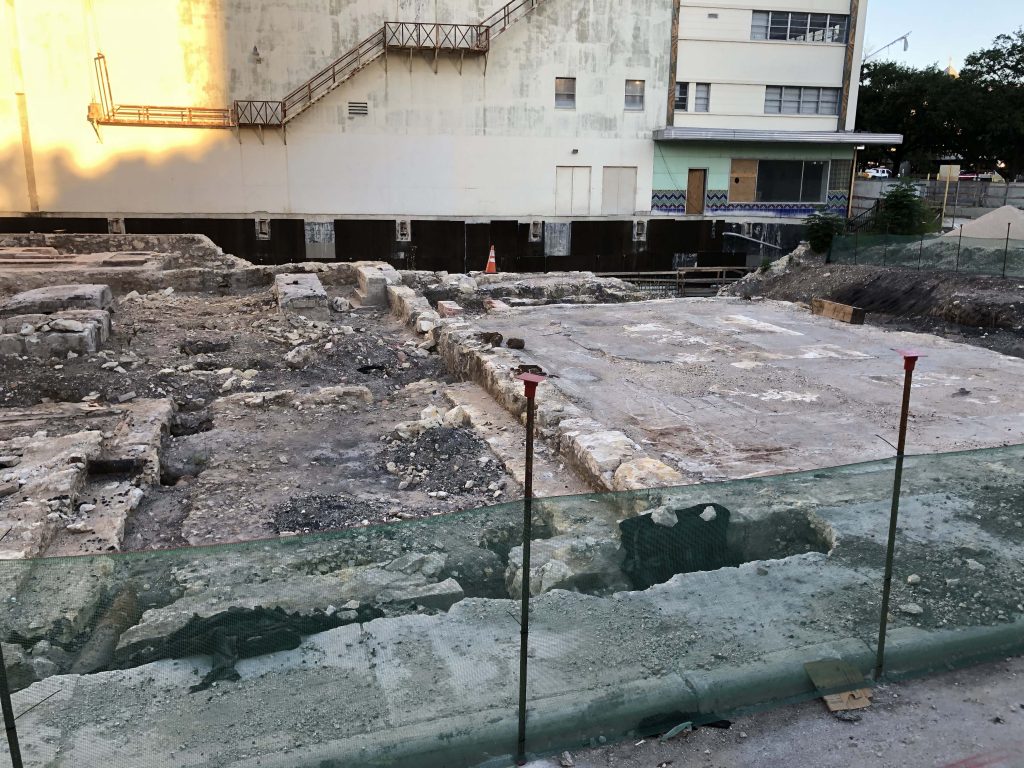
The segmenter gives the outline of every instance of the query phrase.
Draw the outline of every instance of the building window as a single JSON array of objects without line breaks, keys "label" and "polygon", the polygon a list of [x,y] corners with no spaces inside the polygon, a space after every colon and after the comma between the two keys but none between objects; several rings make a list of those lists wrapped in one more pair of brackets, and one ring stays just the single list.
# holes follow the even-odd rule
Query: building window
[{"label": "building window", "polygon": [[684,83],[676,82],[676,88],[674,108],[677,111],[688,111],[688,83]]},{"label": "building window", "polygon": [[625,111],[644,111],[644,104],[645,81],[641,80],[627,80],[625,83]]},{"label": "building window", "polygon": [[848,43],[849,16],[841,14],[819,14],[784,11],[753,11],[751,34],[751,40],[781,40],[805,42]]},{"label": "building window", "polygon": [[840,88],[799,87],[792,86],[766,86],[765,114],[839,115]]},{"label": "building window", "polygon": [[703,112],[705,113],[710,111],[710,84],[706,83],[697,83],[696,88],[694,102],[694,108],[696,112]]},{"label": "building window", "polygon": [[561,109],[575,109],[576,105],[576,78],[560,77],[555,80],[555,107]]},{"label": "building window", "polygon": [[756,188],[756,201],[761,202],[796,203],[824,203],[828,179],[829,161],[760,160],[758,164]]}]

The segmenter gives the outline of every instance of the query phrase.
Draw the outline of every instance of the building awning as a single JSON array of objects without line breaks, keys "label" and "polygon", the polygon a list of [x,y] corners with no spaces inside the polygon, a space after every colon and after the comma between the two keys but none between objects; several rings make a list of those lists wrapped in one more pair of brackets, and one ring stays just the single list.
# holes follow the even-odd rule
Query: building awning
[{"label": "building awning", "polygon": [[838,131],[797,131],[674,127],[666,127],[655,131],[653,137],[655,141],[692,141],[737,142],[800,143],[814,144],[883,145],[897,145],[903,143],[903,136],[899,134]]}]

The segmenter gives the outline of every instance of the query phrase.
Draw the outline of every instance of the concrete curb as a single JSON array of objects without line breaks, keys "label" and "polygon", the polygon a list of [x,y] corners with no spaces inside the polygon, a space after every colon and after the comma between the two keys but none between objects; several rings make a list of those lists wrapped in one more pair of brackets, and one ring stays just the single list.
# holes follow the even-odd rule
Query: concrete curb
[{"label": "concrete curb", "polygon": [[[688,720],[698,724],[741,712],[752,712],[819,696],[804,669],[805,662],[830,658],[843,659],[869,676],[874,664],[874,650],[865,642],[852,638],[770,654],[761,661],[742,666],[704,672],[673,672],[656,679],[638,681],[610,690],[595,688],[588,692],[573,692],[532,702],[529,708],[528,745],[530,755],[542,755],[593,744],[662,731]],[[469,715],[423,722],[390,730],[388,744],[381,743],[377,734],[366,734],[269,758],[265,756],[232,763],[232,768],[341,768],[357,765],[367,768],[454,768],[458,767],[501,768],[512,767],[517,721],[514,704]],[[993,658],[1024,653],[1024,619],[1008,625],[931,633],[917,630],[894,630],[887,642],[888,681],[974,664]],[[495,698],[511,698],[511,692],[495,692]]]}]

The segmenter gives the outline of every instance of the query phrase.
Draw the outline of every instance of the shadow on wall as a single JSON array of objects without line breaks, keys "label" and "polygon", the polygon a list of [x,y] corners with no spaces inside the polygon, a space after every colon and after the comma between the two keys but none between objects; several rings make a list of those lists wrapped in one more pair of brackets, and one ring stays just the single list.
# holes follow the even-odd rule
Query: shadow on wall
[{"label": "shadow on wall", "polygon": [[[165,152],[159,160],[142,155],[119,157],[94,173],[76,166],[69,152],[35,153],[36,176],[46,180],[46,194],[41,196],[44,201],[67,199],[91,199],[100,216],[74,217],[48,216],[45,210],[33,216],[0,216],[0,231],[17,232],[37,231],[46,232],[63,231],[89,233],[108,232],[106,214],[117,215],[122,213],[105,201],[117,197],[120,191],[117,179],[129,179],[137,188],[153,190],[153,198],[139,198],[136,214],[163,207],[151,202],[160,199],[160,184],[182,185],[183,178],[191,192],[189,211],[203,211],[204,216],[163,217],[139,215],[125,218],[126,234],[202,234],[208,236],[225,252],[259,264],[298,262],[305,260],[304,220],[279,218],[271,219],[269,240],[257,238],[256,216],[242,217],[231,211],[217,217],[216,185],[210,183],[207,153],[198,156],[194,150]],[[5,185],[24,181],[22,152],[9,149],[0,153],[0,177]],[[4,197],[14,201],[22,196],[21,189],[4,189]],[[114,130],[149,130],[137,128],[120,128]]]}]

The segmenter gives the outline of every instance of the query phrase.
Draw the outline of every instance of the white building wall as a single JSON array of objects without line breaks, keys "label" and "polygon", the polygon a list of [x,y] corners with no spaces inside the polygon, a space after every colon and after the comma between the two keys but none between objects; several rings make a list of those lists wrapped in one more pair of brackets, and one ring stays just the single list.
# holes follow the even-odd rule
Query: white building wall
[{"label": "white building wall", "polygon": [[[72,214],[245,215],[261,212],[309,217],[349,216],[536,217],[554,215],[556,166],[592,165],[591,215],[601,214],[602,166],[637,166],[636,211],[650,209],[654,129],[664,126],[671,3],[642,0],[545,0],[532,15],[495,40],[487,62],[468,56],[461,76],[453,58],[441,55],[437,72],[423,54],[378,60],[280,131],[243,131],[99,126],[99,137],[85,118],[87,104],[97,98],[92,59],[98,49],[107,56],[115,102],[227,107],[233,99],[277,99],[388,20],[476,23],[500,6],[500,0],[180,0],[156,3],[133,0],[4,0],[13,7],[22,33],[17,55],[22,61],[41,211]],[[0,121],[0,213],[26,213],[23,148],[17,119]],[[554,110],[554,77],[577,77],[577,110]],[[641,114],[624,112],[625,79],[647,81],[646,108]],[[0,115],[16,114],[12,87],[1,88]],[[367,101],[369,116],[349,118],[348,101]]]},{"label": "white building wall", "polygon": [[[832,131],[839,129],[837,116],[813,115],[767,115],[764,110],[765,86],[778,85],[842,88],[846,45],[842,44],[750,39],[753,10],[766,10],[849,14],[851,0],[789,0],[784,3],[754,3],[742,8],[727,0],[702,0],[695,2],[684,1],[680,18],[677,81],[691,83],[689,112],[676,111],[675,124],[682,127]],[[711,104],[709,113],[695,113],[693,105],[693,83],[711,83]]]}]

